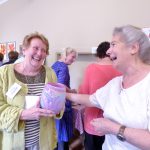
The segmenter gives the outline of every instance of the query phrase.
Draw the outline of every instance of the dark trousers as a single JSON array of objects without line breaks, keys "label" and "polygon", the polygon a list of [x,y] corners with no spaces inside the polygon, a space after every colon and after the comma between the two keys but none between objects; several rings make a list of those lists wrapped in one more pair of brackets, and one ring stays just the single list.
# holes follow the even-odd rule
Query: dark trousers
[{"label": "dark trousers", "polygon": [[85,150],[102,150],[102,144],[104,143],[105,137],[106,136],[99,136],[88,134],[87,132],[83,132],[85,133],[85,139],[84,143],[85,147]]},{"label": "dark trousers", "polygon": [[69,150],[69,143],[67,142],[65,142],[61,141],[63,142],[58,142],[57,144],[57,148],[54,149],[56,150]]}]

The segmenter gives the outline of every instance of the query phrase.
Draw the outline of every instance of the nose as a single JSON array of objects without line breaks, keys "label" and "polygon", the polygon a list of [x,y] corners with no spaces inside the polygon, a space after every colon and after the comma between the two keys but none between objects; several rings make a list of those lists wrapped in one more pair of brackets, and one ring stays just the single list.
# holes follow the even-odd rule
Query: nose
[{"label": "nose", "polygon": [[110,55],[112,48],[110,47],[106,52],[107,55]]},{"label": "nose", "polygon": [[39,55],[46,54],[46,50],[42,48],[39,48],[37,51],[38,56]]},{"label": "nose", "polygon": [[37,54],[40,55],[42,54],[42,50],[40,49],[38,49]]},{"label": "nose", "polygon": [[74,63],[76,60],[76,58],[74,58],[73,61]]}]

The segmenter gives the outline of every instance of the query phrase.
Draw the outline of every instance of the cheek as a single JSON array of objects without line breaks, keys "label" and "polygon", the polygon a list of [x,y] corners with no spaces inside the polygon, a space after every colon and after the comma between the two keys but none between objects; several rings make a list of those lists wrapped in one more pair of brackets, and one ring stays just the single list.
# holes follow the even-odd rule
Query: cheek
[{"label": "cheek", "polygon": [[43,53],[42,56],[42,58],[46,58],[47,57],[47,53]]},{"label": "cheek", "polygon": [[26,50],[25,52],[24,50],[24,55],[29,57],[33,55],[34,53],[34,52],[30,50]]},{"label": "cheek", "polygon": [[70,63],[73,63],[74,61],[75,60],[71,58],[70,61]]},{"label": "cheek", "polygon": [[68,62],[70,62],[71,58],[70,60],[70,57],[67,57],[66,60]]}]

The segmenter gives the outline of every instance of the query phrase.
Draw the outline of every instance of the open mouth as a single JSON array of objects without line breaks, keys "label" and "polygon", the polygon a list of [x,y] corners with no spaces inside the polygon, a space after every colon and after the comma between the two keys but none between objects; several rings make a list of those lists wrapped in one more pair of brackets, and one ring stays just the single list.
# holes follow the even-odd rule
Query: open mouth
[{"label": "open mouth", "polygon": [[39,62],[41,59],[37,57],[32,57],[33,60]]},{"label": "open mouth", "polygon": [[110,57],[111,60],[114,61],[118,58],[116,56],[114,57]]}]

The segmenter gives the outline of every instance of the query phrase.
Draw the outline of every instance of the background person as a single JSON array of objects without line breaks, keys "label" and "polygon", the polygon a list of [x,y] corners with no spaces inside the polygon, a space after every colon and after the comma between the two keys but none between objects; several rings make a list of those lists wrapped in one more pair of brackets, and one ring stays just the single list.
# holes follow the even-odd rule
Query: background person
[{"label": "background person", "polygon": [[[108,81],[117,76],[121,74],[114,68],[113,69],[112,62],[106,52],[110,47],[110,43],[108,42],[104,42],[100,43],[96,51],[97,62],[88,65],[85,71],[83,79],[81,84],[79,88],[79,93],[82,94],[92,94],[99,88],[105,85]],[[85,140],[84,144],[85,146],[85,150],[102,150],[102,146],[105,137],[101,134],[96,132],[93,127],[90,123],[94,118],[98,118],[103,117],[103,112],[101,109],[94,107],[85,107],[84,116],[84,124],[85,136]]]},{"label": "background person", "polygon": [[[73,118],[72,109],[72,105],[70,101],[66,100],[65,109],[65,111],[62,118],[60,120],[56,120],[56,126],[58,138],[58,145],[57,149],[60,150],[69,150],[69,141],[73,136]],[[69,90],[69,92],[75,92],[75,90],[71,90],[70,87],[70,77],[68,65],[70,65],[75,61],[77,57],[77,53],[75,49],[68,47],[62,52],[60,59],[53,64],[52,67],[56,74],[58,79],[58,82],[64,84]]]},{"label": "background person", "polygon": [[24,57],[24,51],[21,45],[20,47],[18,59],[13,63],[18,63],[23,62],[25,58]]},{"label": "background person", "polygon": [[33,33],[26,36],[23,41],[23,46],[25,59],[23,62],[16,64],[11,64],[3,66],[0,69],[0,130],[0,142],[1,140],[0,149],[3,150],[12,150],[10,149],[19,150],[53,150],[56,146],[57,141],[56,137],[55,124],[54,118],[55,114],[51,110],[41,109],[39,100],[37,97],[37,103],[34,107],[28,108],[24,108],[26,107],[25,103],[25,99],[27,95],[34,96],[40,96],[45,84],[49,82],[57,82],[56,76],[53,70],[49,67],[43,66],[43,62],[48,54],[49,44],[47,40],[44,35],[37,33]]},{"label": "background person", "polygon": [[1,52],[0,54],[0,66],[2,66],[3,62],[4,56]]},{"label": "background person", "polygon": [[14,63],[18,58],[19,54],[17,51],[11,51],[8,53],[8,57],[9,61],[4,63],[3,65],[10,64]]},{"label": "background person", "polygon": [[91,96],[79,94],[80,95],[68,93],[67,98],[75,102],[85,104],[88,106],[92,106],[100,108],[104,111],[104,118],[100,118],[94,119],[91,123],[95,129],[97,133],[105,134],[105,141],[103,145],[103,150],[149,150],[150,148],[150,85],[150,42],[147,36],[143,33],[141,29],[129,25],[125,26],[114,28],[111,47],[107,52],[113,62],[113,66],[121,72],[123,76],[116,77],[110,81],[103,87],[99,89]]}]

